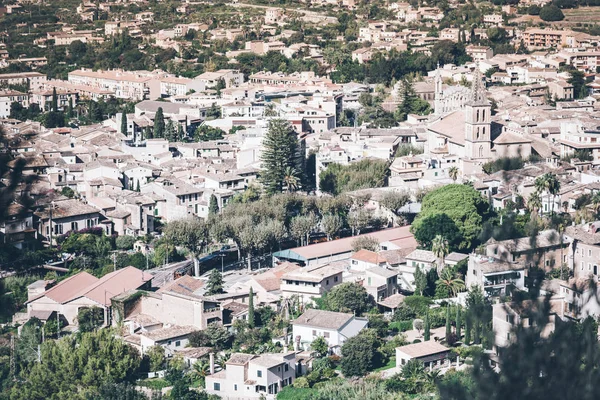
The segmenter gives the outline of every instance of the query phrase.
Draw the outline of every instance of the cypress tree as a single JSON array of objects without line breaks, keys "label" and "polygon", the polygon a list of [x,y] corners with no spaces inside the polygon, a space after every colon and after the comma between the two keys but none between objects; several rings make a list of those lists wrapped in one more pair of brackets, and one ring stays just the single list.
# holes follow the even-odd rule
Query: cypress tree
[{"label": "cypress tree", "polygon": [[215,195],[213,193],[210,198],[209,205],[209,215],[215,215],[219,213],[219,208],[217,199]]},{"label": "cypress tree", "polygon": [[253,289],[254,288],[250,287],[249,295],[249,299],[248,306],[249,306],[248,311],[248,324],[250,328],[254,328],[255,324],[254,304],[253,297]]},{"label": "cypress tree", "polygon": [[58,111],[58,103],[56,87],[54,87],[53,90],[51,107],[51,111],[55,111],[54,112]]},{"label": "cypress tree", "polygon": [[153,137],[156,138],[164,138],[165,132],[165,124],[163,111],[162,107],[159,107],[155,115],[154,124],[154,130]]},{"label": "cypress tree", "polygon": [[465,337],[464,342],[465,344],[469,344],[471,341],[471,320],[469,315],[467,313],[465,320]]},{"label": "cypress tree", "polygon": [[183,141],[185,134],[182,125],[179,125],[178,127],[177,136],[177,140],[179,141]]},{"label": "cypress tree", "polygon": [[429,311],[429,307],[426,312],[424,324],[424,341],[429,341],[430,339],[430,330]]},{"label": "cypress tree", "polygon": [[166,125],[164,136],[169,142],[173,142],[176,141],[176,129],[173,120],[170,119]]},{"label": "cypress tree", "polygon": [[152,129],[148,126],[145,128],[144,139],[150,139],[154,138],[154,134],[153,129]]},{"label": "cypress tree", "polygon": [[459,341],[461,338],[461,321],[460,306],[457,306],[456,317],[456,334]]},{"label": "cypress tree", "polygon": [[125,111],[124,109],[121,115],[121,133],[126,136],[128,135],[128,131],[127,126],[128,128],[128,123],[127,116]]},{"label": "cypress tree", "polygon": [[68,110],[68,117],[71,118],[73,117],[73,101],[72,97],[69,97]]},{"label": "cypress tree", "polygon": [[447,343],[452,332],[451,326],[450,315],[450,306],[448,303],[447,307],[446,316],[446,331],[445,333],[446,341]]}]

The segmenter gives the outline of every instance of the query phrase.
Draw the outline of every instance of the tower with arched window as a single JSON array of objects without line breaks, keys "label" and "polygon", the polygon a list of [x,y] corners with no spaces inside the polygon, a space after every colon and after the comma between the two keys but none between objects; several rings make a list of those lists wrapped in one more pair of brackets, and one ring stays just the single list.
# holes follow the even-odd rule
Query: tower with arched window
[{"label": "tower with arched window", "polygon": [[485,85],[483,81],[478,67],[477,66],[474,74],[470,98],[465,107],[465,156],[474,159],[483,159],[490,158],[491,154],[491,105],[486,98]]}]

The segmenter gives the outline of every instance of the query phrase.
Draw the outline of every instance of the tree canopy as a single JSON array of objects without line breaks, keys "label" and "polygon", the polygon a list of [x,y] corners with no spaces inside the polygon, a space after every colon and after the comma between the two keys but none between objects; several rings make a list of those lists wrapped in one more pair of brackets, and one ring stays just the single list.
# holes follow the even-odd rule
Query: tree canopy
[{"label": "tree canopy", "polygon": [[[434,237],[438,234],[444,236],[449,243],[451,249],[467,250],[476,245],[478,236],[481,231],[484,217],[488,216],[489,204],[479,193],[469,185],[451,184],[434,190],[426,195],[423,199],[421,212],[415,220],[411,228],[416,238],[423,247],[429,247]],[[440,228],[444,231],[435,230]]]}]

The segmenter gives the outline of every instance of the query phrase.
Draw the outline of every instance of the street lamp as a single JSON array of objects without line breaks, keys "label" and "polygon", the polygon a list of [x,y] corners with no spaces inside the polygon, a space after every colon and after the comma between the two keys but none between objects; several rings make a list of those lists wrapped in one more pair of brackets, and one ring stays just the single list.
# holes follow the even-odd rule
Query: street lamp
[{"label": "street lamp", "polygon": [[224,259],[225,255],[221,253],[220,252],[219,256],[221,259],[221,263],[222,275],[224,272]]}]

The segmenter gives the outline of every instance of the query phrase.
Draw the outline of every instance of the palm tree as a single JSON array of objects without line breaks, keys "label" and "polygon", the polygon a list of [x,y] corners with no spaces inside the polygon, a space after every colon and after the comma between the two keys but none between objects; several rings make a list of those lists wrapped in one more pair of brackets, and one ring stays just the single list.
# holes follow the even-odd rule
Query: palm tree
[{"label": "palm tree", "polygon": [[457,168],[459,167],[453,166],[448,170],[448,174],[451,179],[455,182],[456,182],[459,174],[459,169]]},{"label": "palm tree", "polygon": [[536,189],[530,196],[527,202],[527,206],[532,213],[537,211],[540,210],[541,206],[542,206],[541,199],[539,192]]},{"label": "palm tree", "polygon": [[436,285],[440,286],[445,287],[452,296],[452,297],[456,297],[457,293],[465,289],[465,284],[463,280],[459,278],[449,269],[444,269],[441,274],[440,278],[436,281]]},{"label": "palm tree", "polygon": [[436,235],[432,241],[432,251],[436,257],[440,259],[440,261],[438,264],[438,276],[440,276],[442,271],[444,267],[444,259],[447,254],[448,256],[449,250],[448,241],[441,235]]},{"label": "palm tree", "polygon": [[287,192],[292,192],[298,189],[299,187],[299,181],[298,174],[295,168],[291,167],[288,166],[284,171],[284,175],[283,182]]},{"label": "palm tree", "polygon": [[554,205],[556,196],[560,193],[561,184],[556,175],[552,173],[547,173],[535,179],[535,185],[536,191],[540,194],[546,192],[552,196],[551,211],[552,215],[554,212]]},{"label": "palm tree", "polygon": [[192,374],[194,380],[204,380],[207,375],[209,375],[210,371],[210,366],[209,361],[205,358],[203,358],[199,360],[193,365]]}]

